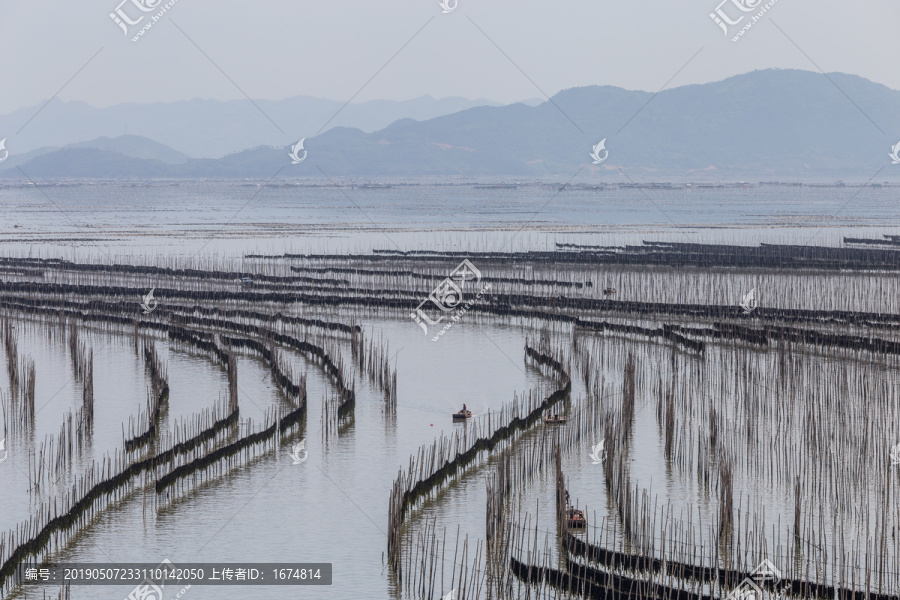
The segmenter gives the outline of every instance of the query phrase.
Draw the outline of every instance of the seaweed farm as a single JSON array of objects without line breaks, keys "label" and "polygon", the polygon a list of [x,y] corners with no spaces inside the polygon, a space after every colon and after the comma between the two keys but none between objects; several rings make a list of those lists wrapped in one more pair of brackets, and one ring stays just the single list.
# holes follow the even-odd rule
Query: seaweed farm
[{"label": "seaweed farm", "polygon": [[[542,598],[891,600],[900,598],[900,253],[893,237],[870,234],[831,245],[644,239],[630,243],[562,241],[529,249],[373,249],[336,253],[246,251],[239,257],[131,259],[0,256],[0,439],[0,594],[5,598],[127,598],[130,586],[65,586],[25,581],[27,567],[63,563],[331,562],[333,585],[303,587],[303,598],[488,599]],[[189,598],[289,597],[272,588],[195,586]]]}]

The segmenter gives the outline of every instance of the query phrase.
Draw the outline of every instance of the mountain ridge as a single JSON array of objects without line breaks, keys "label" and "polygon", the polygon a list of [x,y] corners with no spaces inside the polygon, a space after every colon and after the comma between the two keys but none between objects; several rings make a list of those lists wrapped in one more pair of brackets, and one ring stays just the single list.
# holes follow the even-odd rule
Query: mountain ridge
[{"label": "mountain ridge", "polygon": [[[580,176],[598,178],[621,177],[622,170],[637,177],[666,176],[699,172],[727,177],[872,177],[890,165],[887,153],[900,136],[900,92],[857,76],[837,73],[825,75],[801,70],[762,70],[739,75],[717,82],[676,87],[656,94],[607,86],[589,86],[560,91],[550,101],[535,105],[476,106],[426,120],[400,119],[374,132],[339,125],[305,140],[306,160],[294,166],[288,157],[289,145],[242,150],[216,159],[191,159],[162,167],[150,161],[143,176],[137,164],[93,153],[102,164],[95,168],[69,155],[31,160],[21,167],[34,177],[107,177],[116,163],[131,177],[195,178],[200,177],[249,178],[338,176],[363,177],[475,176],[506,177]],[[593,145],[605,138],[609,159],[598,165],[589,156]],[[0,176],[13,177],[6,168]]]}]

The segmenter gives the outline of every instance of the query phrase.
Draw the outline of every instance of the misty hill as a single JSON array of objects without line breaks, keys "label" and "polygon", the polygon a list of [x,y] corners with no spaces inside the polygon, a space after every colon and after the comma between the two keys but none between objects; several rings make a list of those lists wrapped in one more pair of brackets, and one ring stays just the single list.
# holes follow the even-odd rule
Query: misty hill
[{"label": "misty hill", "polygon": [[114,138],[102,137],[91,141],[69,144],[66,149],[91,148],[119,154],[134,158],[153,160],[158,160],[168,164],[176,164],[183,163],[189,160],[189,156],[151,139],[135,135],[125,135]]},{"label": "misty hill", "polygon": [[[373,133],[340,126],[306,140],[307,160],[291,166],[287,148],[255,148],[214,160],[189,160],[180,164],[162,165],[150,161],[142,175],[137,164],[127,163],[129,176],[271,178],[277,171],[281,177],[321,177],[320,169],[330,176],[417,176],[432,175],[537,176],[549,175],[571,177],[583,167],[582,174],[622,179],[617,167],[636,177],[707,176],[753,178],[818,176],[871,178],[882,168],[879,179],[900,173],[887,157],[890,147],[900,139],[900,92],[856,76],[789,70],[766,70],[733,77],[721,82],[675,88],[658,94],[604,86],[570,89],[535,107],[522,104],[496,107],[477,107],[420,122],[405,118]],[[52,153],[27,170],[36,177],[71,176],[76,165],[69,156],[57,167]],[[605,137],[610,158],[599,166],[591,164],[590,148]],[[88,161],[79,160],[83,177],[101,177],[113,164],[106,156],[102,168],[92,168]]]},{"label": "misty hill", "polygon": [[[248,100],[220,101],[198,99],[168,103],[125,103],[97,109],[83,102],[52,100],[15,140],[21,154],[42,147],[61,147],[86,140],[132,134],[155,140],[189,156],[214,158],[259,145],[285,145],[315,134],[344,106],[344,102],[303,96],[276,101],[256,100],[258,108]],[[378,100],[347,105],[327,127],[348,126],[371,132],[380,129],[401,118],[424,120],[460,111],[475,106],[496,103],[460,98],[436,99],[425,96],[407,101]],[[34,105],[0,117],[0,139],[20,129],[41,107]]]},{"label": "misty hill", "polygon": [[[97,139],[68,145],[64,148],[44,147],[22,154],[14,153],[15,148],[10,148],[10,156],[1,166],[8,170],[22,164],[27,175],[32,175],[23,165],[29,165],[41,172],[54,172],[56,168],[68,173],[73,166],[73,161],[83,169],[92,169],[91,156],[95,160],[101,160],[103,164],[97,168],[104,173],[112,173],[112,177],[139,176],[141,175],[116,175],[114,170],[109,170],[112,162],[121,162],[114,156],[162,162],[169,165],[183,163],[189,160],[188,156],[152,140],[138,136],[128,135],[115,138],[102,137]],[[134,166],[128,168],[129,173],[141,173],[140,161],[120,161]],[[85,149],[100,150],[104,153],[91,152],[78,159],[78,152]],[[155,167],[148,165],[148,172],[157,172]],[[70,175],[58,175],[62,177]]]},{"label": "misty hill", "polygon": [[[159,160],[153,160],[134,158],[115,152],[93,148],[65,148],[34,158],[20,167],[29,178],[77,178],[86,177],[102,179],[133,178],[163,178],[169,176],[171,166]],[[3,174],[8,173],[17,178],[23,177],[18,169],[7,169]]]},{"label": "misty hill", "polygon": [[[426,174],[517,175],[574,175],[580,166],[597,174],[623,167],[639,175],[703,173],[769,175],[843,174],[870,177],[889,162],[888,151],[900,138],[900,92],[852,75],[833,74],[828,76],[852,99],[853,103],[824,75],[803,71],[764,70],[730,78],[724,81],[665,90],[654,98],[652,93],[597,86],[565,90],[539,106],[480,107],[419,123],[403,120],[371,135],[337,129],[308,142],[310,156],[326,173],[338,175],[422,175]],[[589,155],[592,146],[604,138],[610,154],[605,164],[594,166]]]}]

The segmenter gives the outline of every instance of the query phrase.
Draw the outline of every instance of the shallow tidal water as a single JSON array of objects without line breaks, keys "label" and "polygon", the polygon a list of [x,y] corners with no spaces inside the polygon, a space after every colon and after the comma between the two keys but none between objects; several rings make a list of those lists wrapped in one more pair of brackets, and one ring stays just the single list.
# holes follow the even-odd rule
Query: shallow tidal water
[{"label": "shallow tidal water", "polygon": [[[386,548],[387,502],[393,480],[419,446],[459,426],[452,423],[449,414],[464,402],[480,416],[541,383],[542,374],[524,364],[523,331],[504,326],[461,322],[434,344],[411,322],[372,321],[371,327],[389,336],[398,369],[399,395],[395,419],[386,413],[382,394],[366,381],[357,381],[356,413],[351,424],[325,441],[321,428],[321,404],[331,387],[319,369],[299,356],[290,356],[296,368],[308,372],[308,420],[292,439],[305,439],[309,460],[293,466],[288,443],[262,455],[220,477],[211,477],[158,510],[145,507],[144,492],[138,491],[100,515],[70,543],[67,549],[53,556],[53,562],[162,562],[210,562],[234,560],[264,562],[332,562],[334,585],[302,588],[304,598],[351,598],[364,591],[388,598],[392,592],[381,557]],[[226,390],[225,374],[208,358],[169,350],[170,404],[166,424],[213,405]],[[238,364],[241,417],[262,421],[263,411],[280,400],[261,361],[246,356]],[[26,448],[14,446],[11,460],[0,466],[3,489],[0,528],[10,528],[28,513],[27,479],[17,468]],[[479,478],[480,497],[466,493],[464,502],[440,502],[440,522],[455,530],[458,522],[473,538],[483,534],[483,484]],[[121,442],[121,427],[103,404],[111,400],[95,385],[97,410],[94,458]],[[271,597],[274,588],[207,587],[193,586],[189,596],[199,598]],[[73,598],[126,597],[130,587],[80,586],[73,589]],[[53,419],[75,404],[75,394],[41,411],[39,420],[54,434]],[[129,380],[140,390],[132,371],[104,372],[108,386],[122,393]],[[70,376],[62,367],[55,374],[38,369],[37,380],[55,389]],[[136,362],[129,339],[117,351],[123,362]],[[20,590],[9,597],[40,598],[41,589]]]},{"label": "shallow tidal water", "polygon": [[896,187],[857,187],[864,182],[847,182],[846,187],[801,187],[767,186],[740,188],[557,190],[560,186],[525,182],[516,189],[482,189],[467,185],[399,185],[385,190],[347,186],[338,189],[324,182],[314,187],[298,182],[277,180],[265,186],[263,182],[60,182],[35,185],[0,184],[0,248],[17,255],[79,257],[145,261],[158,255],[177,257],[236,256],[248,253],[367,252],[372,249],[515,250],[553,247],[554,242],[609,245],[638,244],[644,239],[697,242],[838,244],[843,236],[880,237],[882,233],[895,233],[900,213]]},{"label": "shallow tidal water", "polygon": [[[242,257],[246,253],[368,252],[372,249],[511,250],[552,248],[554,243],[620,245],[652,240],[743,243],[839,243],[843,236],[875,237],[899,233],[900,209],[894,188],[818,188],[564,191],[536,184],[508,190],[414,186],[377,190],[318,188],[283,185],[262,189],[258,183],[196,183],[143,185],[102,183],[45,190],[67,215],[64,219],[37,189],[0,186],[0,247],[6,254],[153,263],[159,256],[194,260]],[[521,325],[483,317],[464,318],[435,343],[403,314],[359,317],[369,340],[385,336],[398,370],[398,403],[394,417],[385,410],[382,395],[364,378],[356,378],[357,403],[352,423],[326,439],[321,426],[322,402],[334,391],[318,366],[285,349],[296,372],[307,372],[308,418],[290,442],[305,439],[309,460],[293,466],[286,442],[222,476],[207,477],[160,508],[140,489],[104,512],[51,558],[55,562],[210,562],[234,560],[264,562],[332,562],[333,586],[292,588],[192,586],[185,598],[321,598],[400,597],[385,563],[388,498],[393,480],[419,447],[456,428],[449,416],[465,402],[478,416],[498,410],[517,395],[549,385],[549,379],[523,361],[524,339],[537,333]],[[45,329],[20,320],[19,352],[35,358],[38,414],[31,439],[8,436],[9,459],[0,464],[0,530],[8,530],[27,518],[40,495],[28,491],[29,457],[48,435],[56,436],[65,414],[76,409],[81,397],[61,330],[52,338]],[[71,471],[80,473],[92,461],[122,446],[122,428],[145,407],[149,382],[129,334],[83,330],[82,336],[94,349],[96,424],[92,443]],[[170,400],[161,425],[164,432],[228,395],[225,371],[208,357],[159,339],[156,346],[168,369]],[[484,537],[486,466],[478,466],[424,504],[408,522],[417,527],[432,519],[454,541],[457,529],[472,540]],[[632,450],[633,478],[681,504],[698,504],[706,515],[717,509],[689,483],[665,471],[652,408],[645,397],[638,405],[636,429],[643,434]],[[283,401],[261,360],[246,354],[238,362],[241,418],[261,422],[265,412]],[[573,494],[596,526],[609,517],[601,476],[582,449],[565,454],[564,464]],[[548,528],[552,522],[552,476],[537,479],[523,500]],[[131,586],[77,586],[71,592],[74,599],[126,598]],[[783,512],[791,512],[786,490],[767,490],[767,498]],[[40,598],[44,589],[14,589],[9,598]],[[584,398],[584,388],[573,375],[572,403]],[[6,372],[0,368],[0,391],[10,388]],[[341,342],[342,355],[349,361],[350,344]],[[741,491],[753,489],[753,481],[743,481]],[[611,383],[622,372],[608,372]]]}]

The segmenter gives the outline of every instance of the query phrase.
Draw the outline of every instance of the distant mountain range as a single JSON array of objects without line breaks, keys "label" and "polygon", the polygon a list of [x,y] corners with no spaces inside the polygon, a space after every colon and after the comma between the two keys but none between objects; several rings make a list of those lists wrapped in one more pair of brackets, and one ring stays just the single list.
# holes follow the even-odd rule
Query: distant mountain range
[{"label": "distant mountain range", "polygon": [[[305,96],[276,101],[250,100],[219,101],[198,99],[168,103],[126,103],[98,109],[82,102],[53,100],[44,107],[38,106],[24,108],[7,115],[0,115],[0,139],[8,137],[17,144],[20,154],[46,147],[62,147],[87,140],[131,134],[152,139],[194,158],[216,158],[238,151],[263,145],[283,145],[317,134],[322,127],[347,126],[369,132],[379,130],[402,118],[425,120],[477,106],[498,104],[487,101],[452,98],[435,99],[427,96],[405,101],[377,100],[346,105],[342,102]],[[14,140],[12,134],[20,129],[23,133]]]},{"label": "distant mountain range", "polygon": [[[135,135],[106,139],[13,157],[0,167],[0,177],[21,177],[16,164],[31,178],[85,177],[90,178],[270,178],[277,173],[282,177],[358,176],[362,177],[463,176],[528,177],[554,176],[571,177],[578,171],[585,177],[621,179],[620,166],[631,178],[730,177],[753,178],[801,177],[870,178],[880,171],[879,180],[900,174],[900,165],[892,165],[887,153],[900,139],[900,92],[853,75],[816,73],[794,70],[762,70],[718,82],[680,87],[655,94],[606,86],[596,86],[566,90],[539,105],[478,106],[420,121],[408,117],[369,133],[358,128],[336,127],[305,140],[306,160],[294,166],[288,156],[289,147],[260,147],[213,159],[186,158],[184,154]],[[596,166],[588,153],[603,138],[610,157]]]}]

